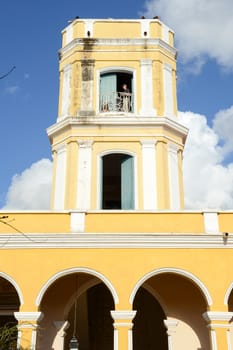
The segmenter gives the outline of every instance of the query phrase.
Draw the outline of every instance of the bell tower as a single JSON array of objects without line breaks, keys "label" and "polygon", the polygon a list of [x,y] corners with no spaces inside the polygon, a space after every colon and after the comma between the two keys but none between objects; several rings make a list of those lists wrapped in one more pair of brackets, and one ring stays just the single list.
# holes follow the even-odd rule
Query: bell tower
[{"label": "bell tower", "polygon": [[59,107],[57,122],[47,129],[52,148],[54,161],[53,172],[52,210],[160,210],[165,209],[178,210],[183,208],[182,153],[188,130],[177,122],[176,83],[176,51],[174,47],[174,32],[158,19],[115,20],[111,19],[76,19],[62,31],[62,47],[59,53],[60,59],[59,67],[60,75]]}]

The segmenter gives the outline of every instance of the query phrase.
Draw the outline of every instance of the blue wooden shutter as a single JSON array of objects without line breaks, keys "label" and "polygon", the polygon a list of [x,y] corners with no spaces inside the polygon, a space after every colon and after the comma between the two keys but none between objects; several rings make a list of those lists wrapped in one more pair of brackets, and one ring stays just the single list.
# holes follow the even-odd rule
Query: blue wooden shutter
[{"label": "blue wooden shutter", "polygon": [[117,82],[117,78],[116,73],[109,73],[101,76],[100,81],[100,110],[102,110],[104,104],[108,104],[110,109],[112,109],[111,107],[113,102],[115,91],[116,93]]},{"label": "blue wooden shutter", "polygon": [[122,160],[121,167],[121,208],[125,210],[132,209],[134,209],[134,161],[133,157],[129,156],[128,156]]}]

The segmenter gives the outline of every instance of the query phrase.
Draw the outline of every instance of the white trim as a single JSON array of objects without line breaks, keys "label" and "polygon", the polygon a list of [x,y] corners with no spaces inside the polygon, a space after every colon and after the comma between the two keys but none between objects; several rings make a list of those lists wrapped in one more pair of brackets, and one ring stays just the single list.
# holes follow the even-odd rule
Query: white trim
[{"label": "white trim", "polygon": [[[135,248],[146,249],[162,248],[171,249],[197,249],[233,249],[233,237],[228,241],[227,246],[223,241],[222,236],[214,235],[210,236],[190,233],[186,234],[182,234],[174,232],[166,233],[156,233],[134,232],[130,233],[126,232],[118,233],[91,233],[69,234],[66,232],[62,233],[54,233],[48,234],[38,233],[19,235],[0,234],[0,240],[1,250],[16,249],[35,249],[39,248],[50,249],[59,249],[100,248],[106,249],[111,248],[127,248],[131,249]],[[112,211],[107,210],[101,212],[107,214]]]},{"label": "white trim", "polygon": [[172,68],[172,66],[166,63],[164,63],[163,65],[163,69],[164,89],[164,114],[168,117],[174,118],[174,104],[173,87]]},{"label": "white trim", "polygon": [[178,325],[178,321],[173,319],[165,319],[164,322],[164,324],[167,330],[168,342],[168,350],[173,350],[173,335],[176,331],[176,329]]},{"label": "white trim", "polygon": [[[0,272],[0,277],[1,277],[11,283],[14,287],[17,293],[19,299],[20,305],[21,307],[24,303],[23,295],[19,286],[14,279],[5,273],[4,272]],[[9,235],[8,236],[9,238]]]},{"label": "white trim", "polygon": [[102,274],[92,269],[83,267],[78,267],[80,268],[72,268],[61,271],[60,271],[51,277],[43,286],[40,290],[36,299],[35,304],[37,306],[39,306],[45,293],[49,287],[51,285],[57,280],[62,277],[70,274],[79,273],[84,273],[92,275],[98,278],[107,286],[111,293],[114,300],[115,305],[118,304],[119,300],[118,295],[115,288],[113,286],[111,282]]},{"label": "white trim", "polygon": [[228,350],[232,350],[232,346],[231,335],[231,331],[229,330],[227,330],[227,338]]},{"label": "white trim", "polygon": [[92,147],[93,141],[91,140],[79,140],[78,143],[79,147],[78,156],[78,166],[77,189],[77,193],[76,198],[77,204],[77,208],[82,210],[86,210],[90,209],[91,201],[91,181],[92,151]]},{"label": "white trim", "polygon": [[111,315],[114,321],[119,320],[133,320],[136,315],[137,311],[131,310],[113,310],[112,312],[111,310]]},{"label": "white trim", "polygon": [[217,212],[213,212],[209,211],[207,212],[203,212],[204,221],[205,231],[208,234],[219,234],[219,229],[218,214]]},{"label": "white trim", "polygon": [[56,210],[60,210],[64,209],[65,201],[66,178],[67,156],[67,151],[66,144],[61,144],[56,147],[57,157],[55,175],[55,183],[54,204],[54,209]]},{"label": "white trim", "polygon": [[211,329],[210,331],[211,345],[212,345],[211,348],[213,350],[218,350],[217,343],[217,339],[215,330]]},{"label": "white trim", "polygon": [[156,152],[155,150],[156,140],[141,140],[142,150],[142,171],[143,193],[143,210],[157,210],[157,187],[156,164]]},{"label": "white trim", "polygon": [[[233,317],[233,312],[210,311],[206,311],[208,312],[203,313],[203,317],[207,322],[214,321],[222,321],[229,322]],[[228,325],[227,325],[228,327],[230,326]],[[222,327],[222,324],[221,325]]]},{"label": "white trim", "polygon": [[78,212],[72,211],[70,215],[70,229],[72,233],[80,233],[85,231],[85,216],[86,216],[85,212]]},{"label": "white trim", "polygon": [[168,146],[168,165],[169,183],[170,203],[170,209],[173,210],[179,210],[180,208],[180,198],[179,177],[179,171],[178,152],[178,148],[176,145],[169,143]]},{"label": "white trim", "polygon": [[156,116],[157,114],[155,107],[153,103],[154,102],[153,95],[153,82],[152,78],[153,74],[153,69],[152,65],[153,63],[152,59],[145,59],[145,58],[140,60],[141,82],[141,106],[140,115],[152,116]]},{"label": "white trim", "polygon": [[231,282],[231,283],[227,289],[226,293],[224,297],[224,305],[228,305],[228,300],[233,289],[233,282]]},{"label": "white trim", "polygon": [[202,291],[204,297],[205,297],[206,301],[209,306],[213,304],[212,299],[210,294],[208,290],[201,280],[191,273],[182,269],[173,268],[168,267],[166,268],[162,268],[154,270],[146,274],[137,282],[132,291],[130,296],[129,303],[132,305],[136,294],[138,290],[143,284],[146,281],[150,278],[163,273],[171,273],[180,275],[189,279]]},{"label": "white trim", "polygon": [[41,312],[14,312],[14,314],[15,318],[19,321],[27,321],[25,322],[33,321],[37,322],[41,320],[43,317],[43,313]]},{"label": "white trim", "polygon": [[[102,177],[101,160],[104,156],[112,154],[122,154],[131,156],[134,160],[134,209],[132,210],[137,210],[138,206],[138,167],[137,154],[131,151],[123,149],[107,149],[98,154],[97,155],[97,175],[98,173],[97,182],[97,208],[102,211],[101,207],[102,203],[102,184],[101,186],[102,181]],[[121,213],[124,210],[120,210]],[[110,212],[113,213],[112,209]],[[109,210],[106,211],[109,212]]]},{"label": "white trim", "polygon": [[[159,117],[153,118],[146,116],[136,116],[129,114],[127,116],[123,115],[118,115],[117,113],[114,115],[105,115],[101,114],[94,117],[91,116],[87,117],[68,117],[64,119],[53,125],[47,129],[48,136],[51,137],[55,135],[61,130],[66,127],[71,127],[75,128],[76,133],[72,136],[80,135],[80,130],[88,127],[103,126],[108,126],[112,128],[118,128],[124,126],[129,126],[133,130],[135,129],[139,131],[143,129],[141,128],[151,129],[151,127],[158,128],[159,132],[155,129],[151,136],[162,136],[167,137],[159,130],[162,126],[165,130],[171,130],[177,132],[181,137],[186,137],[188,133],[188,129],[181,124],[177,122],[177,120],[165,117]],[[131,133],[127,135],[120,133],[118,129],[118,135],[126,137],[135,137],[136,135]],[[98,135],[95,129],[91,129],[87,134],[94,135]],[[142,133],[137,135],[143,137]]]}]

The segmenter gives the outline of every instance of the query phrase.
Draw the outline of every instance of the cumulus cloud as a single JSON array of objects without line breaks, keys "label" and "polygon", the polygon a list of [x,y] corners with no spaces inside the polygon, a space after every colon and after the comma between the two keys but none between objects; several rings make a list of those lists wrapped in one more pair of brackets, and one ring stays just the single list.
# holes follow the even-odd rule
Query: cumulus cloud
[{"label": "cumulus cloud", "polygon": [[[233,163],[226,164],[225,160],[233,150],[233,143],[230,139],[230,131],[233,127],[233,123],[228,121],[229,116],[233,110],[233,106],[228,110],[222,111],[216,114],[214,118],[213,127],[208,126],[206,116],[189,112],[179,112],[179,121],[190,129],[184,152],[183,168],[184,178],[185,200],[185,207],[191,209],[233,209]],[[229,134],[225,131],[229,127]]]},{"label": "cumulus cloud", "polygon": [[14,209],[18,210],[31,209],[49,209],[50,205],[51,180],[52,178],[52,162],[48,159],[42,159],[37,162],[32,164],[29,169],[24,170],[21,174],[16,174],[13,178],[10,186],[8,190],[6,201],[6,205],[2,209],[12,210]]},{"label": "cumulus cloud", "polygon": [[160,16],[163,22],[168,24],[171,28],[175,30],[176,38],[176,45],[179,51],[181,59],[187,63],[193,62],[194,69],[198,71],[205,62],[207,58],[215,59],[219,65],[226,69],[233,71],[233,42],[231,38],[233,30],[233,4],[232,0],[213,0],[209,1],[191,0],[149,0],[145,2],[145,15],[150,18],[156,15]]}]

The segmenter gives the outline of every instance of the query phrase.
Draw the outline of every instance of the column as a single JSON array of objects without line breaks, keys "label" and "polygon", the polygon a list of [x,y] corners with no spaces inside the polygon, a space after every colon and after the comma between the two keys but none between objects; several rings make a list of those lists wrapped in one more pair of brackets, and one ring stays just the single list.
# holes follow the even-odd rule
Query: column
[{"label": "column", "polygon": [[91,116],[95,114],[95,113],[93,109],[93,99],[94,93],[93,95],[94,81],[94,64],[95,60],[87,59],[82,61],[81,65],[82,69],[81,101],[80,115],[83,116]]},{"label": "column", "polygon": [[122,311],[111,311],[111,315],[114,321],[114,350],[132,350],[133,348],[132,333],[133,324],[132,320],[133,320],[136,314],[136,311],[126,310]]},{"label": "column", "polygon": [[233,316],[233,312],[218,312],[210,311],[203,314],[203,318],[205,319],[208,324],[208,326],[210,333],[211,349],[214,350],[231,350],[232,348],[231,346],[229,334],[230,330],[230,322]]},{"label": "column", "polygon": [[170,202],[170,209],[175,210],[179,210],[180,208],[180,197],[179,178],[179,167],[178,169],[179,164],[178,159],[178,152],[177,154],[178,149],[176,145],[172,144],[168,144],[168,158],[169,182]]},{"label": "column", "polygon": [[143,189],[143,210],[157,210],[157,188],[156,165],[156,155],[155,148],[156,140],[141,140],[142,148],[142,167]]},{"label": "column", "polygon": [[89,140],[80,140],[82,141],[78,141],[79,148],[78,161],[78,169],[77,192],[77,208],[81,210],[86,210],[90,209],[91,201],[91,171],[92,149],[92,145],[93,141]]},{"label": "column", "polygon": [[56,149],[57,156],[56,157],[55,181],[54,200],[54,209],[57,210],[64,210],[65,200],[66,178],[66,156],[67,158],[66,145],[64,144],[60,144]]},{"label": "column", "polygon": [[18,322],[18,334],[17,349],[20,349],[20,347],[24,348],[28,348],[31,350],[35,350],[36,348],[36,341],[38,329],[38,327],[37,323],[41,320],[43,316],[42,312],[15,312],[14,315]]},{"label": "column", "polygon": [[141,69],[141,107],[140,114],[146,116],[154,116],[156,115],[156,111],[154,107],[153,100],[153,93],[152,66],[152,60],[150,59],[141,59],[140,63]]},{"label": "column", "polygon": [[165,116],[169,117],[173,117],[174,115],[174,103],[173,84],[173,77],[172,68],[169,64],[165,63],[163,66],[163,70],[164,86],[164,112]]},{"label": "column", "polygon": [[164,320],[164,324],[167,329],[168,341],[168,350],[173,350],[175,349],[174,344],[174,335],[176,331],[178,323],[178,321],[174,320]]},{"label": "column", "polygon": [[64,321],[54,321],[54,325],[57,331],[57,333],[54,340],[52,345],[53,349],[59,350],[63,350],[64,348],[64,342],[66,334],[65,330],[69,328],[69,323],[70,322],[62,320]]}]

